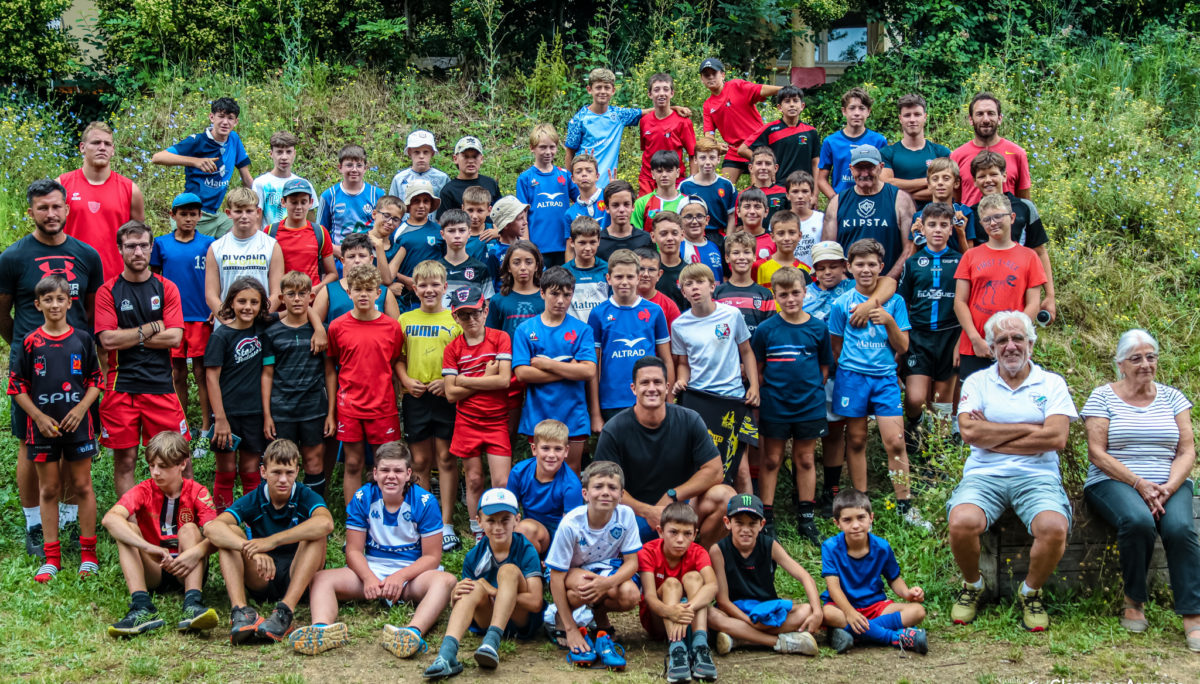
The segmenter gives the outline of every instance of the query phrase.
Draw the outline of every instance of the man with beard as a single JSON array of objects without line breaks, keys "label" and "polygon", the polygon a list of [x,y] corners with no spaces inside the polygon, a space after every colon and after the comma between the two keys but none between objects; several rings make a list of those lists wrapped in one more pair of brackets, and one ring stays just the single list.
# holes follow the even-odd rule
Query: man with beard
[{"label": "man with beard", "polygon": [[[64,230],[69,212],[65,189],[55,180],[41,179],[32,183],[27,190],[28,214],[34,223],[34,231],[0,253],[0,335],[11,346],[14,340],[20,340],[43,323],[43,317],[35,305],[35,285],[46,275],[59,275],[67,280],[72,301],[66,320],[72,327],[85,331],[92,331],[95,294],[102,282],[102,261],[97,251],[83,242],[67,235]],[[43,544],[37,475],[25,441],[27,430],[37,430],[14,401],[10,407],[12,435],[18,439],[17,478],[19,496],[26,520],[26,552],[42,558]],[[77,537],[76,506],[63,505],[59,515],[59,527],[67,530],[72,538]]]},{"label": "man with beard", "polygon": [[971,162],[981,151],[990,150],[1004,156],[1007,163],[1003,190],[1023,199],[1030,199],[1031,178],[1027,155],[1024,149],[999,135],[998,131],[1003,119],[999,101],[996,96],[988,92],[980,92],[973,97],[968,109],[968,117],[975,134],[973,140],[966,142],[951,153],[950,158],[960,167],[961,187],[961,203],[971,205],[978,203],[982,196],[981,191],[976,187],[971,171]]},{"label": "man with beard", "polygon": [[104,122],[94,121],[84,129],[79,146],[83,159],[81,168],[62,174],[58,179],[65,189],[69,211],[64,229],[66,233],[87,243],[99,252],[104,270],[104,280],[110,279],[122,270],[123,263],[115,241],[117,228],[131,220],[144,221],[144,200],[141,190],[132,180],[112,170],[111,159],[115,152],[113,130]]},{"label": "man with beard", "polygon": [[962,588],[950,615],[955,625],[972,623],[988,589],[979,570],[980,536],[1010,507],[1035,538],[1029,553],[1029,568],[1018,593],[1023,612],[1023,626],[1030,631],[1045,631],[1050,627],[1041,590],[1063,555],[1073,510],[1062,487],[1057,451],[1066,447],[1069,423],[1078,417],[1063,377],[1046,371],[1030,361],[1036,337],[1031,319],[1024,312],[1004,311],[993,315],[985,324],[986,342],[997,363],[967,379],[963,386],[958,417],[962,439],[972,447],[960,481],[947,504],[950,547],[963,576]]},{"label": "man with beard", "polygon": [[[96,331],[102,347],[108,351],[108,375],[104,400],[100,412],[103,445],[113,450],[115,490],[118,498],[135,485],[134,474],[139,439],[144,444],[160,432],[171,431],[189,437],[187,422],[172,381],[170,349],[181,344],[184,325],[180,297],[176,285],[148,269],[153,237],[148,227],[137,221],[131,221],[118,228],[116,240],[125,268],[101,287],[96,298]],[[190,460],[183,476],[191,479]]]}]

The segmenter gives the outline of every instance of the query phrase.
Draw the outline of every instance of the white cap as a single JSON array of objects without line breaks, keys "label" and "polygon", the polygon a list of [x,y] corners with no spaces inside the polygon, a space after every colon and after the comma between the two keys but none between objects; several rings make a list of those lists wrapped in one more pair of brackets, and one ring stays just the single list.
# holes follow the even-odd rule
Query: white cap
[{"label": "white cap", "polygon": [[505,488],[493,488],[488,490],[481,496],[478,512],[483,515],[490,515],[502,512],[519,513],[519,505],[515,494]]},{"label": "white cap", "polygon": [[438,152],[434,136],[431,132],[421,129],[412,131],[408,136],[406,143],[405,152],[407,153],[409,149],[425,146],[431,147],[434,153]]}]

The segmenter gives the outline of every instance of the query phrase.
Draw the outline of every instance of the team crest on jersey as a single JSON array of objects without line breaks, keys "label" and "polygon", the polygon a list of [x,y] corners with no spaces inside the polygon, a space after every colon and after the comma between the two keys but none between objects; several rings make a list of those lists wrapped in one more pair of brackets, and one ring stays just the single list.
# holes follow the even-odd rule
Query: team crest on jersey
[{"label": "team crest on jersey", "polygon": [[81,355],[77,354],[70,354],[71,374],[76,375],[82,375],[82,362]]},{"label": "team crest on jersey", "polygon": [[723,340],[728,339],[731,335],[731,331],[729,325],[724,323],[722,323],[715,326],[715,332],[717,339]]},{"label": "team crest on jersey", "polygon": [[191,508],[185,508],[187,507],[179,509],[179,520],[180,524],[186,524],[191,523],[195,520]]},{"label": "team crest on jersey", "polygon": [[757,309],[761,308],[762,302],[763,304],[763,299],[759,296],[754,296],[752,299],[753,308]]},{"label": "team crest on jersey", "polygon": [[464,277],[469,280],[474,280],[475,272],[473,268],[467,268],[464,272]]},{"label": "team crest on jersey", "polygon": [[188,428],[186,419],[180,421],[179,428],[179,432],[182,436],[188,434]]},{"label": "team crest on jersey", "polygon": [[598,200],[595,205],[599,211],[606,211],[606,204],[604,200]]},{"label": "team crest on jersey", "polygon": [[724,188],[718,188],[717,190],[718,196],[723,198],[724,197],[726,193]]},{"label": "team crest on jersey", "polygon": [[623,527],[618,525],[613,527],[610,531],[610,535],[615,539],[619,540],[623,535],[624,531]]},{"label": "team crest on jersey", "polygon": [[93,201],[89,201],[87,205],[90,212],[94,214],[99,212],[102,206],[100,202]]},{"label": "team crest on jersey", "polygon": [[132,304],[128,299],[123,299],[120,306],[121,311],[132,311],[134,308]]},{"label": "team crest on jersey", "polygon": [[875,202],[872,200],[861,200],[857,206],[857,212],[860,218],[868,218],[873,216],[875,211]]},{"label": "team crest on jersey", "polygon": [[407,522],[411,522],[412,518],[412,514],[410,510],[404,510],[402,514],[403,519]]},{"label": "team crest on jersey", "polygon": [[427,238],[426,238],[428,246],[434,246],[436,243],[436,238],[433,236],[427,236]]},{"label": "team crest on jersey", "polygon": [[918,266],[925,267],[929,265],[929,259],[924,256],[920,256],[917,261]]},{"label": "team crest on jersey", "polygon": [[150,305],[152,310],[156,310],[160,309],[161,305],[161,300],[159,296],[155,295],[150,298]]},{"label": "team crest on jersey", "polygon": [[564,340],[570,343],[575,342],[578,336],[574,330],[568,330],[564,335]]},{"label": "team crest on jersey", "polygon": [[609,322],[615,321],[615,317],[612,313],[608,314],[606,320]]},{"label": "team crest on jersey", "polygon": [[34,371],[36,376],[46,376],[46,361],[44,356],[38,355],[34,360]]},{"label": "team crest on jersey", "polygon": [[648,321],[650,318],[650,313],[648,309],[642,308],[644,309],[640,309],[637,315],[637,318],[642,321]]},{"label": "team crest on jersey", "polygon": [[529,335],[529,340],[534,342],[538,341],[538,338],[536,332],[530,332]]}]

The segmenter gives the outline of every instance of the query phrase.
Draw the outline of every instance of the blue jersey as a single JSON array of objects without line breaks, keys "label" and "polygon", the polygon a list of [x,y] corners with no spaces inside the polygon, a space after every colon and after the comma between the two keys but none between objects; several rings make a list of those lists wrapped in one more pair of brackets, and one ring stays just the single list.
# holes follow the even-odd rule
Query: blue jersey
[{"label": "blue jersey", "polygon": [[446,250],[444,239],[441,234],[441,227],[433,221],[429,221],[421,226],[413,227],[401,234],[393,236],[393,242],[406,251],[398,269],[400,274],[410,277],[417,264],[427,260],[439,261],[445,254]]},{"label": "blue jersey", "polygon": [[[248,538],[263,538],[293,528],[310,519],[318,508],[327,508],[326,503],[322,497],[303,483],[294,483],[288,500],[281,508],[276,508],[270,500],[266,481],[257,488],[234,501],[226,511],[233,516],[237,524],[244,526],[249,530]],[[271,554],[289,555],[294,554],[298,547],[298,542],[278,547]]]},{"label": "blue jersey", "polygon": [[824,322],[810,315],[809,320],[801,324],[791,324],[777,314],[756,327],[751,339],[751,345],[763,374],[760,411],[761,420],[778,423],[791,423],[819,420],[825,417],[825,392],[821,366],[832,367],[832,354],[829,331]]},{"label": "blue jersey", "polygon": [[550,483],[539,482],[536,477],[536,458],[529,458],[516,464],[511,470],[505,487],[515,494],[520,504],[523,517],[532,519],[542,524],[553,538],[558,526],[566,512],[584,504],[581,481],[571,468],[562,463]]},{"label": "blue jersey", "polygon": [[515,194],[518,200],[529,205],[528,231],[531,240],[543,253],[565,251],[565,240],[562,230],[562,224],[567,211],[578,196],[578,188],[571,180],[570,173],[555,165],[550,173],[544,173],[533,166],[520,174],[517,180]]},{"label": "blue jersey", "polygon": [[319,201],[320,205],[317,223],[328,230],[333,244],[340,245],[345,236],[351,233],[366,232],[371,226],[374,206],[386,193],[383,189],[367,183],[359,193],[353,194],[347,193],[340,182],[322,192]]},{"label": "blue jersey", "polygon": [[656,355],[656,345],[670,343],[670,335],[663,310],[656,303],[641,298],[632,306],[620,306],[610,298],[591,310],[588,321],[594,337],[600,360],[599,400],[601,409],[619,409],[633,406],[635,399],[630,384],[634,364],[642,357]]},{"label": "blue jersey", "polygon": [[[867,555],[861,558],[850,558],[843,532],[825,540],[821,545],[822,577],[838,576],[841,589],[855,608],[862,608],[887,599],[882,577],[890,583],[900,576],[900,569],[890,544],[881,538],[869,533],[869,546]],[[820,597],[825,601],[831,601],[827,590]]]},{"label": "blue jersey", "polygon": [[[551,327],[544,323],[540,315],[522,323],[513,335],[513,354],[512,367],[529,366],[533,357],[540,356],[559,361],[597,362],[594,339],[591,328],[570,316],[566,316],[561,324]],[[526,398],[518,430],[520,434],[533,435],[535,426],[543,420],[552,418],[563,422],[567,425],[570,437],[590,435],[590,419],[586,398],[586,382],[581,380],[557,380],[547,383],[528,383]]]},{"label": "blue jersey", "polygon": [[819,169],[829,169],[829,181],[836,193],[840,193],[854,186],[854,182],[850,169],[850,160],[853,149],[861,145],[870,145],[883,150],[888,144],[883,135],[866,128],[863,134],[855,138],[847,137],[842,129],[828,136],[822,141],[819,159]]},{"label": "blue jersey", "polygon": [[706,240],[705,244],[699,246],[685,240],[681,246],[681,257],[685,263],[701,263],[709,267],[713,274],[717,285],[724,283],[724,263],[721,250],[713,240]]},{"label": "blue jersey", "polygon": [[716,180],[711,184],[703,185],[696,181],[695,176],[685,179],[679,186],[679,191],[685,195],[696,195],[703,199],[708,207],[709,217],[707,229],[726,232],[729,214],[736,205],[738,193],[733,183],[723,176],[718,175]]},{"label": "blue jersey", "polygon": [[607,281],[608,266],[606,262],[597,258],[593,267],[586,269],[578,267],[574,259],[568,262],[563,266],[575,276],[576,282],[572,298],[569,314],[586,323],[590,312],[597,306],[608,299],[610,294],[610,287]]},{"label": "blue jersey", "polygon": [[855,281],[851,278],[846,278],[830,290],[823,290],[817,282],[810,282],[807,287],[803,307],[806,312],[818,319],[827,322],[834,301],[843,294],[855,288]]},{"label": "blue jersey", "polygon": [[489,243],[482,240],[479,236],[471,235],[468,239],[465,250],[470,257],[486,264],[489,258]]},{"label": "blue jersey", "polygon": [[468,551],[463,561],[462,572],[463,579],[488,581],[493,587],[498,586],[497,577],[500,568],[507,563],[518,567],[525,578],[542,578],[541,562],[535,546],[519,533],[513,532],[509,550],[505,559],[498,561],[493,553],[490,542],[486,537]]},{"label": "blue jersey", "polygon": [[567,210],[563,217],[563,240],[570,239],[570,226],[575,219],[581,216],[586,216],[596,220],[599,224],[602,231],[610,225],[611,221],[606,209],[606,205],[601,192],[597,189],[590,201],[585,201],[582,197],[578,197]]},{"label": "blue jersey", "polygon": [[184,192],[192,193],[198,196],[201,202],[202,210],[210,214],[218,212],[235,169],[239,169],[250,165],[251,161],[237,133],[232,130],[223,144],[212,137],[210,128],[203,132],[191,135],[168,148],[167,152],[183,156],[202,158],[216,158],[216,169],[212,174],[193,167],[184,167],[185,177]]},{"label": "blue jersey", "polygon": [[486,323],[487,327],[504,331],[510,338],[514,337],[518,328],[528,320],[540,315],[544,311],[545,303],[539,292],[528,294],[520,294],[513,291],[508,294],[496,294],[489,302],[489,309]]},{"label": "blue jersey", "polygon": [[[832,306],[828,321],[829,333],[843,337],[842,351],[837,361],[838,367],[864,375],[880,377],[896,375],[895,350],[890,346],[886,326],[870,322],[860,328],[849,325],[849,318],[853,308],[870,298],[854,289],[847,292],[838,298]],[[906,306],[902,297],[894,294],[882,307],[892,317],[901,331],[911,330]]]},{"label": "blue jersey", "polygon": [[160,236],[154,240],[150,259],[150,266],[161,268],[162,276],[175,284],[178,288],[185,322],[195,322],[206,321],[211,313],[205,298],[205,275],[207,251],[215,240],[210,236],[195,232],[192,240],[185,242],[179,241],[173,232]]},{"label": "blue jersey", "polygon": [[440,536],[443,528],[439,503],[433,495],[414,483],[410,483],[402,504],[398,510],[390,511],[385,507],[381,490],[375,483],[368,483],[357,490],[347,507],[346,529],[366,532],[365,555],[369,558],[400,561],[412,564],[422,556],[422,538]]},{"label": "blue jersey", "polygon": [[[350,312],[354,307],[351,299],[339,280],[335,280],[325,285],[328,298],[328,307],[324,322],[326,327],[335,320],[345,314]],[[381,292],[375,303],[376,311],[384,312],[388,288],[381,288]]]},{"label": "blue jersey", "polygon": [[609,106],[604,114],[594,114],[588,106],[584,106],[569,120],[564,146],[577,154],[590,153],[596,158],[598,175],[597,187],[603,189],[616,176],[621,139],[624,128],[638,123],[641,117],[641,109]]}]

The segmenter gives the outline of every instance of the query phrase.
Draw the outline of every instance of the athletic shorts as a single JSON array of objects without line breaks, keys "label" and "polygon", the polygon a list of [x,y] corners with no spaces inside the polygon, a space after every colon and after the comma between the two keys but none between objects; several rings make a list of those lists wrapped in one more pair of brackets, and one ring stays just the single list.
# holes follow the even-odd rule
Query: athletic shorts
[{"label": "athletic shorts", "polygon": [[926,331],[914,329],[910,331],[909,347],[901,366],[907,375],[928,376],[939,382],[954,378],[954,353],[961,337],[961,329],[955,328],[946,330]]},{"label": "athletic shorts", "polygon": [[903,415],[900,390],[897,375],[879,376],[869,376],[844,369],[839,367],[835,374],[834,385],[834,408],[839,414],[848,418],[863,418],[871,415],[887,417]]},{"label": "athletic shorts", "polygon": [[503,416],[504,420],[493,425],[479,426],[461,418],[456,421],[454,431],[449,450],[450,454],[461,459],[474,458],[485,454],[508,457],[512,457],[512,449],[507,418]]},{"label": "athletic shorts", "polygon": [[749,173],[749,162],[745,160],[736,160],[724,159],[722,162],[721,168],[734,168],[738,169],[743,173]]},{"label": "athletic shorts", "polygon": [[339,416],[337,420],[337,439],[342,442],[354,443],[365,442],[374,445],[380,445],[390,442],[399,440],[401,435],[399,416],[395,414],[374,418],[356,418]]},{"label": "athletic shorts", "polygon": [[960,382],[965,381],[968,377],[976,372],[986,369],[996,362],[991,358],[983,358],[973,355],[961,355],[959,364],[958,373]]},{"label": "athletic shorts", "polygon": [[187,359],[202,358],[205,354],[206,347],[213,330],[212,325],[206,321],[190,321],[184,323],[183,338],[180,346],[171,349],[171,359]]},{"label": "athletic shorts", "polygon": [[600,412],[603,421],[606,423],[612,420],[615,416],[628,408],[629,407],[624,407],[620,408],[601,409]]},{"label": "athletic shorts", "polygon": [[310,447],[322,444],[324,439],[324,418],[315,418],[310,420],[298,421],[275,421],[276,439],[287,439],[302,447]]},{"label": "athletic shorts", "polygon": [[263,588],[256,590],[246,586],[246,591],[250,598],[259,603],[273,603],[281,600],[286,594],[291,580],[290,575],[290,568],[294,558],[294,554],[285,554],[269,553],[275,564],[275,575]]},{"label": "athletic shorts", "polygon": [[102,429],[101,445],[114,449],[136,448],[140,443],[144,445],[155,435],[163,431],[176,432],[190,439],[186,417],[175,392],[164,394],[132,394],[116,391],[109,391],[101,402],[100,415]]},{"label": "athletic shorts", "polygon": [[[236,450],[246,453],[263,453],[267,445],[267,440],[263,430],[263,414],[252,414],[254,415],[226,416],[232,434],[241,438]],[[211,448],[214,452],[223,453],[228,453],[235,450],[219,448],[213,441]]]},{"label": "athletic shorts", "polygon": [[423,441],[433,438],[449,441],[454,436],[455,410],[445,397],[435,395],[428,391],[417,397],[406,394],[402,396],[402,411],[404,419],[404,438],[410,443]]},{"label": "athletic shorts", "polygon": [[760,421],[759,430],[760,436],[768,439],[785,441],[789,439],[800,440],[814,440],[828,435],[828,425],[825,417],[816,420],[785,422]]},{"label": "athletic shorts", "polygon": [[[521,625],[510,619],[504,629],[502,638],[528,641],[538,638],[543,638],[543,617],[544,609],[529,613],[526,625]],[[483,635],[487,633],[487,627],[480,627],[473,619],[468,629],[472,634]]]},{"label": "athletic shorts", "polygon": [[76,462],[94,458],[99,453],[95,440],[68,443],[57,440],[38,440],[29,446],[27,459],[36,463],[49,463],[64,460],[68,462]]},{"label": "athletic shorts", "polygon": [[1072,520],[1072,508],[1060,480],[1052,475],[1016,476],[966,475],[958,483],[945,507],[948,516],[957,505],[972,504],[984,512],[989,528],[995,523],[1007,508],[1011,508],[1032,535],[1031,527],[1033,519],[1041,512],[1050,511],[1062,514],[1070,524]]},{"label": "athletic shorts", "polygon": [[[160,595],[167,593],[184,593],[185,591],[183,580],[164,570],[161,574],[160,583],[155,587],[149,590]],[[201,590],[206,583],[209,572],[208,564],[206,559],[200,563],[203,570],[202,575]],[[172,549],[171,554],[173,558],[178,555],[178,549]]]},{"label": "athletic shorts", "polygon": [[[872,620],[881,616],[886,608],[895,602],[889,599],[884,599],[862,607],[855,607],[856,611],[861,614],[869,620]],[[836,607],[835,601],[829,600],[823,605],[832,605]]]},{"label": "athletic shorts", "polygon": [[[373,558],[368,556],[366,559],[370,570],[378,579],[382,581],[392,574],[401,570],[411,565],[413,561],[391,559]],[[394,601],[380,598],[381,601],[390,607],[399,601]],[[401,596],[402,596],[408,585],[413,580],[407,580],[401,588]],[[441,571],[445,568],[440,564],[435,570]],[[401,598],[402,601],[406,600]]]},{"label": "athletic shorts", "polygon": [[825,383],[826,403],[826,421],[830,424],[844,421],[845,417],[837,414],[833,411],[834,406],[833,401],[833,393],[834,383],[832,378]]},{"label": "athletic shorts", "polygon": [[554,266],[562,266],[565,262],[565,251],[558,251],[554,252],[542,252],[544,268],[550,268]]}]

